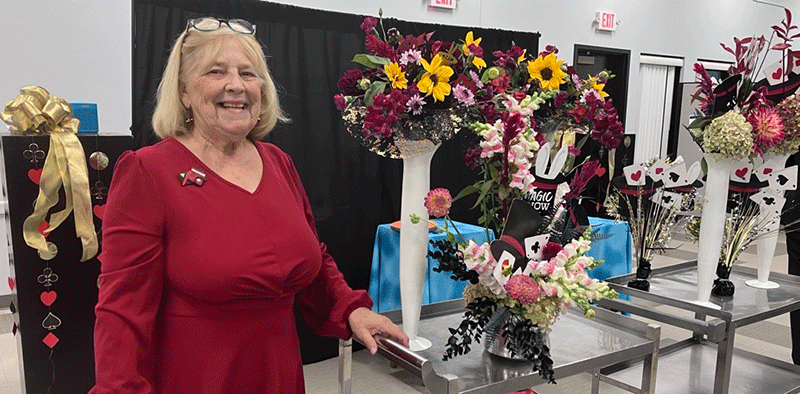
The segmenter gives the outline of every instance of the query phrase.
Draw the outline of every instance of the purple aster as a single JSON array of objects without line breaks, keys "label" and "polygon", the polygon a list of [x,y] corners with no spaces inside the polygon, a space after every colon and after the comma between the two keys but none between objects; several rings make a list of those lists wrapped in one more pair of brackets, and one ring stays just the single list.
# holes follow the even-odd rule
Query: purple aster
[{"label": "purple aster", "polygon": [[422,97],[418,94],[414,94],[416,95],[411,96],[407,102],[406,105],[409,111],[416,115],[421,114],[422,106],[426,104]]},{"label": "purple aster", "polygon": [[475,105],[474,95],[469,89],[462,85],[458,85],[453,88],[453,94],[458,101],[467,106]]},{"label": "purple aster", "polygon": [[472,70],[469,71],[469,76],[470,78],[478,89],[482,89],[484,85],[479,76]]},{"label": "purple aster", "polygon": [[410,63],[415,64],[419,64],[422,55],[420,50],[414,49],[409,49],[400,55],[399,63],[404,66]]}]

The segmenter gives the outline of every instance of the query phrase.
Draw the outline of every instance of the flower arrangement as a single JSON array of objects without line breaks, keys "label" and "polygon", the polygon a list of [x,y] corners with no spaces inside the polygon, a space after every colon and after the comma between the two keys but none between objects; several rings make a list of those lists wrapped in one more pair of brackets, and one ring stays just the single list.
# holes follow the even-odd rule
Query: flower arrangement
[{"label": "flower arrangement", "polygon": [[[796,152],[800,144],[800,132],[797,119],[798,99],[794,94],[788,97],[796,88],[800,76],[793,70],[795,62],[800,59],[800,51],[791,50],[791,44],[794,38],[800,37],[800,33],[796,33],[797,26],[792,25],[792,13],[785,8],[785,18],[780,25],[772,25],[772,34],[768,40],[763,36],[742,39],[734,38],[735,48],[730,48],[723,43],[719,44],[736,58],[736,63],[728,71],[730,76],[722,82],[716,82],[699,62],[693,66],[699,80],[699,87],[693,99],[699,102],[697,117],[687,128],[703,152],[713,154],[717,158],[727,157],[739,159],[769,152],[788,154]],[[781,75],[777,80],[764,79],[754,83],[761,70],[769,53],[774,51],[781,52],[776,71],[770,76]],[[773,40],[777,37],[782,41],[772,45]]]},{"label": "flower arrangement", "polygon": [[[440,262],[434,270],[450,272],[453,279],[470,281],[463,295],[467,304],[463,322],[451,331],[444,360],[469,352],[473,341],[479,342],[484,330],[496,311],[507,310],[520,319],[507,327],[506,347],[533,363],[533,369],[552,382],[553,374],[549,350],[532,328],[546,331],[569,304],[581,307],[588,318],[594,315],[590,305],[599,298],[617,296],[605,283],[589,278],[585,271],[602,263],[586,256],[590,243],[589,220],[573,210],[576,200],[590,179],[605,172],[597,160],[575,163],[586,140],[594,140],[604,149],[616,149],[624,130],[604,85],[614,77],[610,70],[582,78],[558,56],[558,48],[549,45],[537,54],[517,46],[491,52],[495,59],[490,62],[479,37],[470,31],[458,43],[433,40],[433,33],[405,36],[393,28],[386,29],[381,11],[378,18],[366,17],[361,26],[366,36],[367,53],[355,55],[353,61],[361,66],[347,71],[337,83],[340,93],[333,97],[349,132],[374,152],[390,157],[402,157],[405,141],[428,140],[437,144],[464,128],[474,132],[474,145],[466,152],[465,161],[470,168],[480,170],[476,181],[453,198],[446,189],[431,190],[424,202],[431,216],[444,217],[447,239],[435,242],[437,250],[429,254]],[[478,223],[501,236],[501,240],[478,245],[450,232],[449,208],[453,201],[477,193],[475,205],[482,213]],[[549,206],[538,211],[525,201],[541,187],[535,166],[560,183]],[[516,226],[526,227],[524,235],[541,237],[537,255],[529,258],[519,250],[526,237],[512,232]],[[516,206],[526,219],[509,225]],[[562,158],[548,165],[551,155]],[[412,223],[420,218],[412,215]]]},{"label": "flower arrangement", "polygon": [[[577,305],[588,319],[595,316],[591,304],[601,298],[618,296],[606,283],[589,277],[586,271],[599,266],[602,262],[586,255],[590,247],[591,230],[587,228],[576,238],[563,243],[552,241],[562,239],[558,234],[567,230],[559,224],[559,218],[546,224],[530,204],[520,199],[513,201],[506,226],[506,231],[499,242],[477,244],[449,231],[449,215],[442,207],[449,206],[446,189],[436,189],[429,192],[426,201],[431,216],[445,216],[445,228],[439,231],[447,232],[447,240],[431,241],[438,250],[428,253],[440,262],[435,272],[450,272],[453,279],[471,282],[465,288],[463,295],[467,306],[464,318],[458,328],[450,328],[450,336],[443,359],[447,360],[470,351],[473,342],[479,342],[496,313],[506,310],[515,318],[503,323],[505,346],[512,354],[533,362],[533,370],[554,383],[550,350],[540,336],[547,333],[560,314],[570,305]],[[512,244],[519,241],[508,241],[512,236],[519,237],[519,232],[510,235],[510,226],[524,234],[536,234],[538,255],[530,258],[521,252],[516,256],[505,251],[503,241]]]},{"label": "flower arrangement", "polygon": [[[588,136],[606,149],[617,148],[624,129],[604,87],[613,76],[608,70],[583,79],[558,56],[558,48],[549,45],[537,55],[513,44],[507,51],[496,50],[491,53],[496,59],[489,65],[487,53],[481,46],[482,39],[469,31],[461,42],[446,42],[433,39],[433,33],[405,36],[393,28],[385,29],[381,11],[378,18],[366,17],[360,27],[365,32],[367,53],[354,55],[353,61],[362,67],[346,71],[337,83],[340,93],[334,96],[334,103],[341,112],[349,133],[375,152],[390,157],[403,157],[397,146],[397,141],[427,139],[437,143],[447,139],[466,126],[477,136],[474,146],[468,150],[465,159],[470,168],[481,168],[480,180],[459,194],[456,199],[479,192],[478,204],[483,214],[479,224],[500,229],[510,201],[531,191],[535,180],[529,168],[540,146],[549,139],[553,150],[570,143],[563,136],[583,135],[570,151],[573,157],[578,155]],[[575,167],[574,158],[563,170],[568,175]]]}]

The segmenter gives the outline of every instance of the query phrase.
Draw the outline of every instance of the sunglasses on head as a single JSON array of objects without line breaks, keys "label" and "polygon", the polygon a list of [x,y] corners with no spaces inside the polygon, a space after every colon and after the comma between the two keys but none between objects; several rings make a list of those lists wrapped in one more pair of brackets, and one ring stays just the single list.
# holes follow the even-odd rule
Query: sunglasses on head
[{"label": "sunglasses on head", "polygon": [[202,17],[198,18],[190,19],[187,24],[187,32],[189,28],[193,28],[199,31],[206,32],[214,31],[220,28],[224,24],[228,26],[233,31],[240,34],[255,35],[256,26],[250,22],[242,19],[223,19],[211,17]]}]

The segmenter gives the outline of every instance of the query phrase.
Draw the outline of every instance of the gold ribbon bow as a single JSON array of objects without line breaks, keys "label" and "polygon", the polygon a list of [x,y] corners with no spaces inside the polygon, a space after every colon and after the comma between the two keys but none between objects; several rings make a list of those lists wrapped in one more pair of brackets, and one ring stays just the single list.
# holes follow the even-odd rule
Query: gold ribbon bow
[{"label": "gold ribbon bow", "polygon": [[63,184],[65,191],[65,209],[51,214],[48,228],[42,231],[46,234],[54,230],[74,211],[76,232],[82,243],[82,256],[80,261],[85,261],[91,258],[98,252],[98,242],[93,223],[87,167],[82,146],[76,135],[80,123],[78,119],[72,117],[72,108],[66,100],[49,94],[44,88],[36,86],[22,88],[18,97],[8,102],[0,117],[6,123],[13,134],[32,135],[50,135],[49,153],[45,160],[39,185],[39,193],[34,208],[34,212],[23,222],[23,235],[27,244],[36,249],[42,259],[49,260],[56,256],[57,248],[52,242],[48,242],[38,228],[45,219],[50,209],[59,202],[59,190]]}]

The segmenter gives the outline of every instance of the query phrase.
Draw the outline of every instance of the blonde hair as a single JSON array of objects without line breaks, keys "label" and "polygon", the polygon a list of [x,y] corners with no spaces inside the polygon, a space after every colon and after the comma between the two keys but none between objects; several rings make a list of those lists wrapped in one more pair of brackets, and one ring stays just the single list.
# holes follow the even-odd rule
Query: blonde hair
[{"label": "blonde hair", "polygon": [[192,133],[186,121],[191,117],[191,112],[182,104],[180,92],[181,84],[188,84],[188,77],[198,68],[202,68],[212,62],[224,40],[233,40],[239,44],[254,67],[255,72],[261,81],[261,108],[258,122],[246,137],[252,140],[259,140],[268,134],[274,127],[278,121],[287,122],[288,118],[281,110],[275,85],[268,70],[263,50],[253,35],[236,33],[225,24],[218,29],[205,32],[190,28],[183,32],[174,43],[163,75],[158,87],[156,98],[156,105],[152,120],[152,125],[156,134],[162,139]]}]

